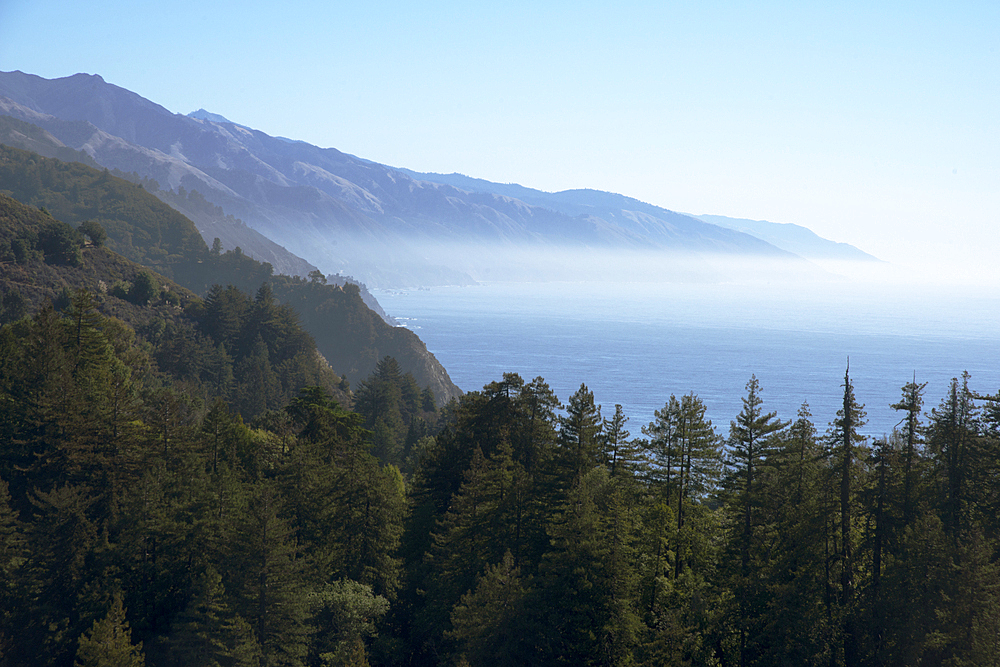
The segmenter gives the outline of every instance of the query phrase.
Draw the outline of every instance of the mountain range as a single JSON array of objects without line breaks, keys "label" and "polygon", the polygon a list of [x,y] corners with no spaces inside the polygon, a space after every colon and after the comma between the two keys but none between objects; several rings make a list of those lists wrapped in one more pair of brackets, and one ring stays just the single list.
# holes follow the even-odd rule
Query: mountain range
[{"label": "mountain range", "polygon": [[[459,175],[426,174],[387,166],[327,148],[265,134],[202,109],[184,116],[93,75],[81,74],[50,80],[20,72],[0,73],[0,113],[46,130],[63,148],[81,151],[96,164],[154,182],[165,192],[196,192],[230,220],[208,233],[209,221],[196,219],[203,234],[226,239],[258,233],[325,272],[350,274],[374,286],[390,287],[470,283],[479,278],[530,278],[532,268],[511,260],[528,248],[553,257],[562,251],[599,253],[612,251],[675,252],[694,259],[712,256],[808,260],[785,247],[779,234],[767,240],[749,231],[653,206],[625,196],[592,190],[547,193],[516,185],[503,185]],[[308,268],[276,257],[268,259],[278,271],[300,274]]]}]

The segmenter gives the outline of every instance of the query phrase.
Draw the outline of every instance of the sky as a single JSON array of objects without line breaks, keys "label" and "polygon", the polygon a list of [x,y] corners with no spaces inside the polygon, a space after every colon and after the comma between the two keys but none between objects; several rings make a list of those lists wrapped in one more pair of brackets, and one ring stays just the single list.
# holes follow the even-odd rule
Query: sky
[{"label": "sky", "polygon": [[273,135],[298,139],[389,165],[427,172],[456,173],[551,191],[589,187],[620,193],[673,210],[801,224],[832,240],[851,243],[883,259],[913,268],[942,263],[952,274],[1000,283],[1000,96],[1000,3],[994,2],[638,2],[438,2],[222,1],[0,0],[0,71],[19,70],[48,78],[91,72],[181,114],[202,108]]}]

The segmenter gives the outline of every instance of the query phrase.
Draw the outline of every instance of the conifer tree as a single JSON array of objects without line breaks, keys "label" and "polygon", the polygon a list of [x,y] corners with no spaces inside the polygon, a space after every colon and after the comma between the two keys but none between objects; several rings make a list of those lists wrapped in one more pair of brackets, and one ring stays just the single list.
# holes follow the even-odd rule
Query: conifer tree
[{"label": "conifer tree", "polygon": [[611,475],[626,478],[633,476],[642,468],[644,463],[640,447],[633,441],[629,440],[630,434],[626,427],[628,419],[625,415],[620,404],[616,404],[614,416],[609,420],[604,418],[602,428],[602,461],[609,469]]},{"label": "conifer tree", "polygon": [[580,387],[569,399],[566,408],[567,414],[560,419],[559,440],[563,470],[567,481],[572,483],[600,461],[600,438],[602,425],[600,407],[595,405],[593,392],[582,383]]},{"label": "conifer tree", "polygon": [[316,599],[316,609],[313,619],[315,629],[311,652],[324,665],[340,665],[367,664],[367,653],[365,649],[365,641],[377,635],[376,624],[389,611],[390,603],[386,598],[373,594],[370,587],[348,579],[341,579],[327,584],[314,595]]},{"label": "conifer tree", "polygon": [[761,478],[762,513],[767,522],[770,556],[760,574],[761,583],[767,587],[768,609],[754,638],[756,646],[764,650],[758,654],[760,663],[807,665],[829,661],[829,630],[822,604],[828,581],[826,569],[828,562],[823,536],[829,513],[823,502],[827,471],[824,467],[825,454],[817,438],[808,404],[803,404],[790,428],[779,434],[778,445],[769,452],[763,469],[769,473]]},{"label": "conifer tree", "polygon": [[758,633],[754,626],[759,623],[763,608],[763,590],[758,576],[764,564],[758,545],[763,543],[760,534],[762,519],[759,515],[764,501],[761,468],[769,458],[776,439],[775,435],[788,425],[776,419],[776,412],[764,413],[758,380],[754,374],[747,383],[742,411],[731,424],[728,444],[729,460],[729,475],[726,481],[725,493],[733,507],[734,520],[729,528],[729,548],[736,554],[739,565],[738,573],[731,580],[738,606],[736,623],[739,636],[740,666],[744,667],[755,662],[754,651],[748,643]]},{"label": "conifer tree", "polygon": [[634,604],[634,561],[631,556],[634,545],[634,515],[620,504],[623,499],[616,492],[616,484],[604,467],[596,467],[587,472],[573,488],[549,528],[552,545],[539,566],[539,581],[532,605],[540,634],[541,659],[553,662],[612,665],[628,664],[637,638],[639,620]]},{"label": "conifer tree", "polygon": [[975,506],[969,487],[970,478],[974,477],[978,461],[978,412],[973,395],[968,385],[969,373],[963,373],[962,379],[953,378],[950,384],[948,397],[932,411],[927,435],[929,448],[936,459],[938,478],[943,480],[943,487],[940,491],[942,516],[946,530],[957,543],[964,529],[970,528],[971,511]]},{"label": "conifer tree", "polygon": [[904,480],[902,518],[903,527],[907,526],[913,521],[915,510],[915,498],[921,439],[920,413],[923,402],[923,393],[927,383],[918,384],[915,379],[903,386],[901,400],[891,405],[892,409],[903,412],[903,435],[904,439],[903,462],[904,468],[903,472]]},{"label": "conifer tree", "polygon": [[531,636],[525,624],[527,590],[511,553],[507,551],[500,562],[487,568],[473,590],[464,595],[451,613],[452,629],[446,634],[458,644],[457,652],[465,658],[470,666],[484,665],[511,666],[531,664],[535,655],[530,642]]},{"label": "conifer tree", "polygon": [[654,421],[643,427],[642,431],[649,439],[645,444],[648,456],[653,464],[648,471],[650,484],[660,493],[669,498],[673,498],[677,482],[680,457],[678,441],[681,408],[676,396],[672,395],[663,408],[654,411]]},{"label": "conifer tree", "polygon": [[85,591],[91,575],[87,562],[93,557],[99,538],[97,528],[91,515],[96,499],[85,487],[65,485],[47,492],[36,491],[30,499],[36,514],[28,532],[29,559],[26,563],[27,575],[39,602],[23,622],[18,650],[26,654],[47,655],[54,661],[68,653],[72,655],[72,644],[89,622],[85,615],[92,602]]},{"label": "conifer tree", "polygon": [[255,667],[258,663],[252,659],[260,650],[249,627],[243,619],[232,612],[225,600],[225,593],[220,574],[210,565],[194,580],[191,598],[185,608],[176,618],[168,644],[170,657],[176,664],[188,667],[218,667],[231,664],[235,667]]},{"label": "conifer tree", "polygon": [[89,632],[80,636],[76,667],[143,667],[145,663],[141,642],[137,645],[131,644],[131,631],[127,622],[121,594],[116,592],[113,598],[111,606],[105,618],[94,623]]},{"label": "conifer tree", "polygon": [[676,539],[675,578],[679,576],[684,564],[685,555],[690,549],[692,533],[686,523],[687,515],[693,503],[714,489],[718,481],[719,467],[719,439],[712,426],[711,421],[705,418],[705,404],[692,392],[681,399],[677,418],[678,476],[676,503],[677,534]]},{"label": "conifer tree", "polygon": [[423,586],[427,592],[427,608],[424,621],[430,635],[438,636],[445,632],[448,616],[462,594],[472,589],[477,578],[488,564],[497,562],[510,546],[503,533],[495,532],[501,522],[501,513],[498,482],[504,471],[496,466],[477,449],[460,489],[455,495],[433,536],[433,545],[429,555],[433,560],[433,566]]},{"label": "conifer tree", "polygon": [[839,480],[839,506],[840,512],[839,535],[840,546],[838,563],[840,575],[840,612],[842,616],[843,658],[845,665],[858,665],[860,660],[859,630],[855,597],[856,544],[852,514],[855,500],[854,478],[857,474],[855,469],[864,459],[862,449],[866,440],[858,431],[865,423],[864,407],[856,402],[853,385],[850,379],[849,366],[845,372],[842,408],[838,412],[830,433],[830,445],[833,450],[836,475]]},{"label": "conifer tree", "polygon": [[535,474],[548,462],[554,451],[557,434],[556,430],[557,420],[556,411],[562,408],[560,401],[542,377],[538,376],[530,382],[523,384],[517,397],[517,413],[520,417],[520,422],[512,437],[515,459],[521,463],[529,474]]},{"label": "conifer tree", "polygon": [[263,483],[254,491],[245,515],[240,517],[235,533],[229,536],[230,544],[224,577],[227,589],[234,598],[234,610],[249,622],[260,645],[265,664],[301,666],[306,656],[310,629],[308,621],[310,611],[303,580],[305,564],[297,552],[291,529],[279,514],[281,499],[271,484]]},{"label": "conifer tree", "polygon": [[223,596],[224,592],[221,581],[221,576],[210,567],[195,579],[191,598],[186,607],[177,617],[173,624],[173,631],[170,638],[170,655],[177,663],[194,667],[217,667],[230,654],[224,638],[224,628],[225,618],[228,612]]}]

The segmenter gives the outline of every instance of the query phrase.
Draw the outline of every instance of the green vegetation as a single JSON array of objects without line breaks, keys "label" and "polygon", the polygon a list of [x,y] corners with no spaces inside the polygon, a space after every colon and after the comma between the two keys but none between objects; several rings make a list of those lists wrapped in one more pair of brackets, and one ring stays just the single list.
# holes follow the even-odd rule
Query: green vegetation
[{"label": "green vegetation", "polygon": [[[445,403],[461,393],[413,332],[390,326],[364,304],[357,285],[328,285],[322,274],[311,279],[274,275],[272,266],[247,257],[239,248],[223,253],[219,243],[210,250],[192,222],[148,192],[144,186],[77,163],[66,163],[0,144],[0,193],[52,213],[51,228],[29,232],[26,236],[8,239],[0,249],[0,260],[8,255],[18,261],[43,253],[50,260],[69,265],[79,264],[82,234],[88,237],[93,247],[105,247],[205,297],[214,285],[233,286],[254,295],[266,282],[275,300],[295,308],[303,327],[314,337],[317,347],[335,371],[355,384],[367,378],[384,356],[391,356],[424,387],[429,387],[438,403]],[[135,303],[154,296],[146,276],[129,276],[117,285],[116,291]],[[205,207],[212,205],[190,192],[185,199]],[[155,182],[145,182],[147,187],[156,188]],[[76,232],[56,220],[77,228]]]},{"label": "green vegetation", "polygon": [[[963,374],[936,407],[924,413],[924,386],[910,381],[900,391],[900,430],[876,442],[859,435],[865,416],[845,372],[842,408],[820,434],[805,404],[792,421],[767,411],[759,382],[751,376],[742,408],[724,435],[708,420],[698,395],[670,396],[634,439],[620,405],[606,418],[584,384],[563,405],[544,381],[510,374],[441,407],[392,356],[377,357],[354,391],[327,367],[293,307],[300,300],[313,320],[355,331],[320,312],[361,302],[356,293],[315,280],[266,280],[250,294],[235,284],[207,286],[204,298],[108,249],[42,212],[0,195],[0,664],[11,665],[557,665],[981,665],[994,663],[1000,631],[1000,498],[996,481],[1000,447],[1000,396],[977,396]],[[198,263],[175,262],[173,276],[213,266],[253,285],[266,268],[239,254],[206,251]]]},{"label": "green vegetation", "polygon": [[[178,338],[161,329],[156,340],[96,311],[100,298],[78,290],[62,315],[48,307],[0,328],[0,611],[0,648],[6,664],[293,665],[400,664],[592,664],[715,665],[990,664],[1000,623],[995,463],[1000,453],[1000,399],[973,396],[966,377],[956,380],[940,405],[921,419],[922,386],[909,382],[902,390],[903,430],[873,443],[856,435],[864,414],[845,375],[844,405],[825,434],[817,434],[805,405],[793,422],[767,412],[755,377],[725,439],[705,417],[697,395],[670,397],[640,438],[630,438],[620,406],[605,420],[584,385],[563,406],[540,377],[528,383],[511,373],[439,411],[389,357],[359,387],[353,411],[307,375],[284,381],[284,363],[310,344],[265,290],[252,300],[234,288],[216,288],[205,302],[194,301],[192,330]],[[216,358],[172,349],[188,339]]]}]

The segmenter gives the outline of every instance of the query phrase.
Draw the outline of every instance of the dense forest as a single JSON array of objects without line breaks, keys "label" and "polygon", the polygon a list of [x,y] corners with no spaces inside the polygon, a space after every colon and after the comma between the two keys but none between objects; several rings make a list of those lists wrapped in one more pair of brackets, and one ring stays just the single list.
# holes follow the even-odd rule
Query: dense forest
[{"label": "dense forest", "polygon": [[[766,409],[765,388],[749,377],[741,411],[726,425],[712,425],[696,392],[666,396],[652,423],[631,427],[620,406],[604,412],[584,384],[563,402],[545,383],[511,374],[443,405],[392,356],[381,355],[363,380],[348,383],[325,363],[295,303],[349,293],[314,278],[284,281],[239,253],[204,249],[192,263],[170,249],[201,240],[164,229],[128,250],[153,265],[144,267],[114,252],[103,223],[91,218],[68,226],[48,213],[0,195],[0,665],[324,666],[343,665],[991,665],[1000,653],[1000,396],[976,394],[963,374],[934,405],[917,379],[901,381],[898,430],[878,441],[863,437],[864,406],[857,404],[849,371],[830,392],[844,399],[836,415],[777,415]],[[61,172],[39,161],[39,183]],[[184,266],[197,294],[175,281]],[[295,284],[295,299],[276,298],[286,284]],[[211,284],[213,266],[228,282]],[[169,276],[154,271],[158,256]]]},{"label": "dense forest", "polygon": [[[584,385],[563,406],[541,377],[528,382],[513,373],[439,410],[391,358],[342,399],[302,376],[291,399],[278,371],[269,381],[258,364],[237,362],[222,372],[212,355],[173,355],[169,335],[160,343],[95,310],[96,296],[80,289],[61,313],[50,305],[0,327],[0,611],[0,665],[407,665],[458,664],[841,665],[994,664],[1000,633],[996,475],[1000,451],[1000,415],[995,398],[975,396],[963,375],[935,408],[925,412],[922,384],[906,382],[896,405],[902,426],[887,439],[870,442],[858,434],[865,417],[845,373],[842,408],[821,434],[805,405],[791,421],[766,411],[756,378],[749,379],[743,408],[723,433],[708,421],[698,395],[671,396],[635,438],[620,407],[605,416]],[[252,299],[218,291],[211,301],[232,300],[231,318],[203,316],[194,335],[249,358],[271,356],[259,325],[267,294]]]}]

